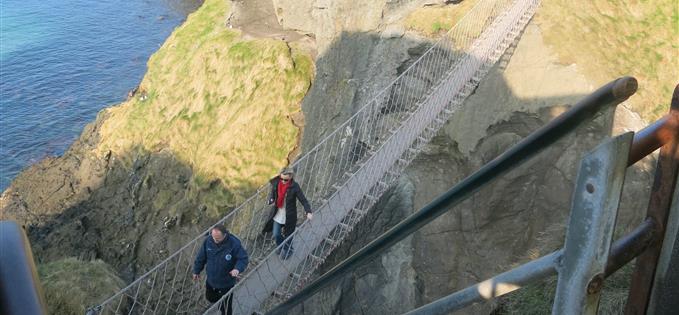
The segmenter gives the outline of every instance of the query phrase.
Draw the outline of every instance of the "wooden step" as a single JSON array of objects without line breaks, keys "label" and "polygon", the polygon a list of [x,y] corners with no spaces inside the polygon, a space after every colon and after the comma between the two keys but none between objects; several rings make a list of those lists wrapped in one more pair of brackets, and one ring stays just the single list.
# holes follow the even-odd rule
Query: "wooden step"
[{"label": "wooden step", "polygon": [[330,238],[325,238],[324,241],[329,244],[333,247],[337,247],[335,246],[339,245],[339,241],[334,240]]},{"label": "wooden step", "polygon": [[308,255],[308,256],[314,263],[321,264],[324,262],[324,258],[323,260],[321,257],[311,254]]},{"label": "wooden step", "polygon": [[371,201],[376,201],[379,199],[375,197],[376,196],[368,195],[366,195],[363,197]]},{"label": "wooden step", "polygon": [[368,212],[356,207],[355,207],[350,210],[361,215],[364,215]]},{"label": "wooden step", "polygon": [[380,187],[386,189],[390,187],[391,186],[386,183],[387,182],[382,181],[378,181],[375,185],[378,187]]},{"label": "wooden step", "polygon": [[301,274],[296,273],[292,272],[294,273],[290,273],[289,276],[290,278],[300,280],[302,278]]},{"label": "wooden step", "polygon": [[340,222],[338,225],[341,229],[343,229],[347,231],[351,231],[353,228],[353,227],[345,223]]},{"label": "wooden step", "polygon": [[386,171],[386,173],[387,174],[393,177],[397,178],[401,176],[401,173],[393,171],[394,170],[390,170]]},{"label": "wooden step", "polygon": [[277,290],[276,290],[272,293],[272,297],[273,296],[277,298],[285,300],[289,299],[289,298],[293,295],[289,293],[285,293],[281,291]]}]

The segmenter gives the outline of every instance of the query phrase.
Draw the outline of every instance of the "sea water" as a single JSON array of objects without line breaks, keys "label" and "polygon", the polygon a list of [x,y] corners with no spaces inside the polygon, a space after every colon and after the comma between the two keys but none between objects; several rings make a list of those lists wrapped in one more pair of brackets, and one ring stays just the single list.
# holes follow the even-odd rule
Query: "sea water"
[{"label": "sea water", "polygon": [[4,190],[20,170],[46,157],[62,154],[101,109],[123,101],[130,90],[137,86],[146,70],[146,62],[170,34],[202,1],[197,0],[0,0],[0,191]]}]

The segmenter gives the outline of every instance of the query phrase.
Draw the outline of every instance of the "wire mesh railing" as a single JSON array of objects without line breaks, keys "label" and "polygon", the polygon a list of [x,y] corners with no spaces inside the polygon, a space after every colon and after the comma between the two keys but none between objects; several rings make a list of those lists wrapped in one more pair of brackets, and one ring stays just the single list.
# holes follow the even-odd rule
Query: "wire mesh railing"
[{"label": "wire mesh railing", "polygon": [[[231,291],[234,296],[234,309],[238,315],[269,309],[295,292],[309,280],[314,271],[339,244],[385,191],[394,183],[401,173],[471,92],[531,18],[539,4],[538,0],[480,0],[457,24],[389,85],[377,93],[371,100],[292,165],[296,171],[295,180],[301,184],[315,212],[314,221],[304,221],[290,238],[295,250],[291,257],[284,259],[277,255],[272,237],[260,233],[271,208],[267,199],[268,185],[261,186],[251,197],[221,220],[234,235],[240,237],[250,256],[251,264],[241,280]],[[193,259],[203,240],[201,234],[118,293],[90,310],[94,314],[191,314],[216,311],[218,303],[210,307],[203,297],[203,284],[191,281]]]}]

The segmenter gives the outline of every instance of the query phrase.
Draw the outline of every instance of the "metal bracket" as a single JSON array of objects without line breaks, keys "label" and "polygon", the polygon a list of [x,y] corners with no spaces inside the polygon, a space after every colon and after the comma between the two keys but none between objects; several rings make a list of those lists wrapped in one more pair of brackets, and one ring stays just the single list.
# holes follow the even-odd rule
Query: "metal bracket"
[{"label": "metal bracket", "polygon": [[573,195],[572,205],[562,262],[558,269],[559,273],[557,288],[552,314],[596,314],[601,290],[604,278],[604,272],[611,245],[627,164],[627,160],[634,133],[630,132],[616,137],[598,146],[582,160]]}]

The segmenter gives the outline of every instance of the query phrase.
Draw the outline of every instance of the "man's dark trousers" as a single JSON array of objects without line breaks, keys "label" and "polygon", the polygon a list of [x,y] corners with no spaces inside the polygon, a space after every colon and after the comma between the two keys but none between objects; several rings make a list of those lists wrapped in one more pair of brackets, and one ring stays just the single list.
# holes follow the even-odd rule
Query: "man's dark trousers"
[{"label": "man's dark trousers", "polygon": [[[206,298],[211,304],[216,302],[229,291],[232,287],[216,289],[211,287],[210,285],[206,283]],[[227,306],[226,311],[226,315],[232,315],[232,295],[229,295],[219,307],[221,314],[225,315],[225,311],[224,304],[228,305]]]}]

